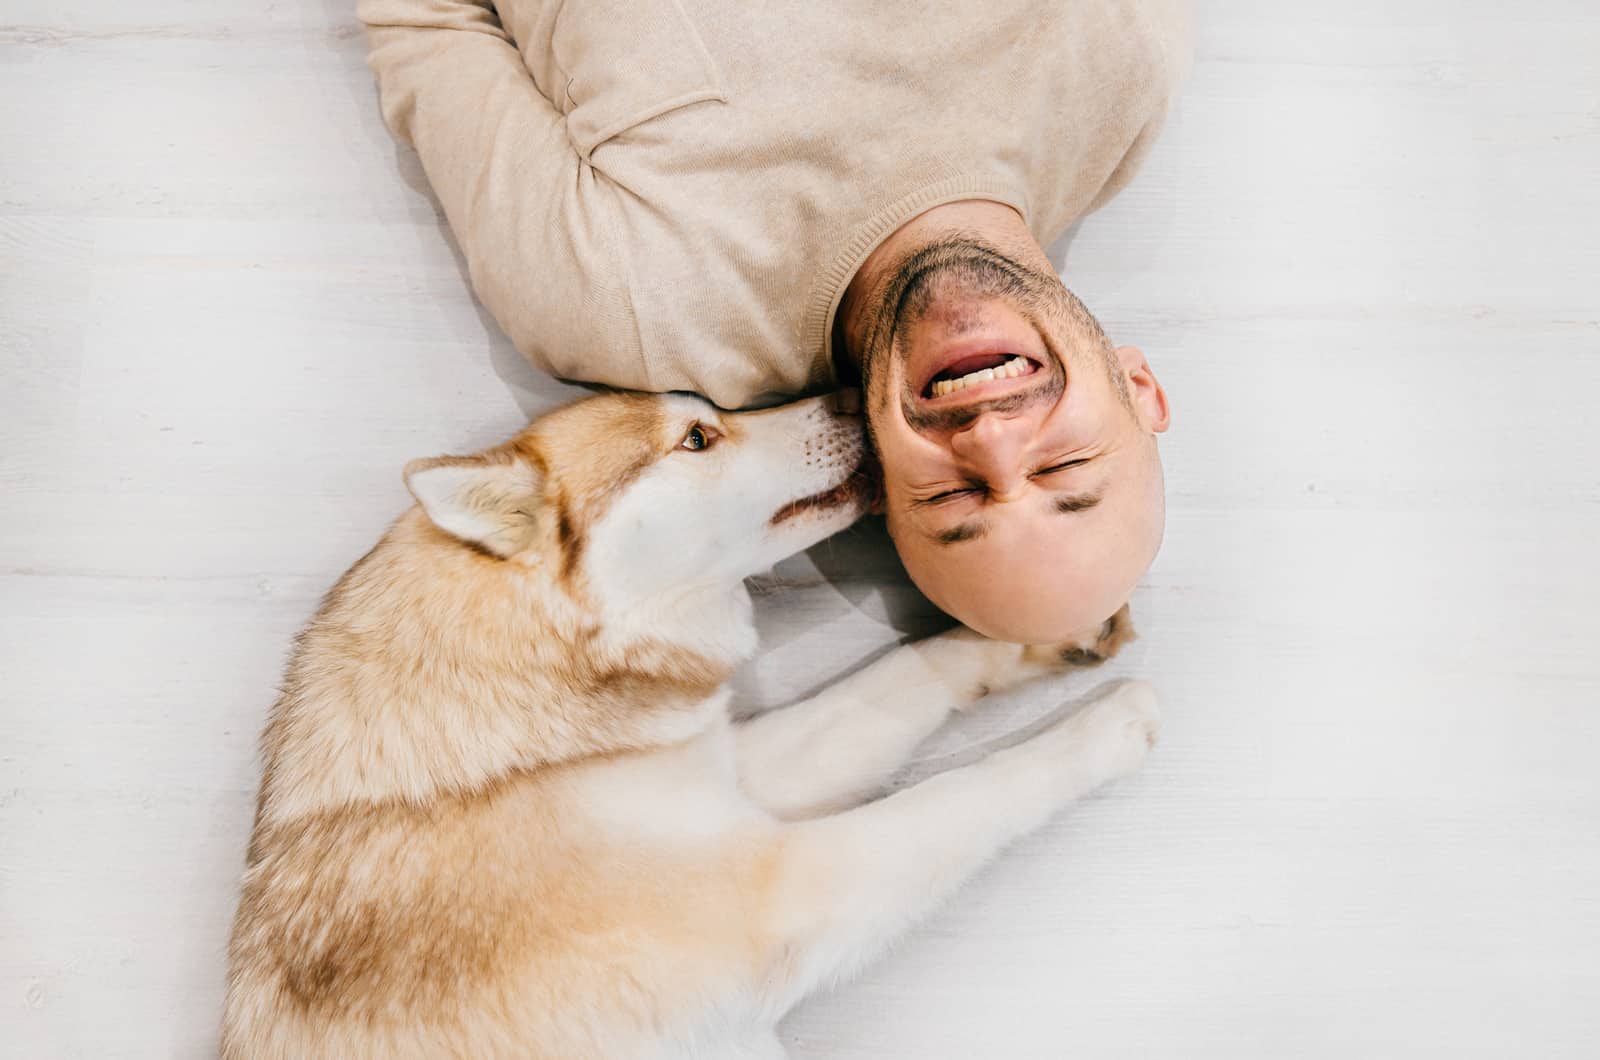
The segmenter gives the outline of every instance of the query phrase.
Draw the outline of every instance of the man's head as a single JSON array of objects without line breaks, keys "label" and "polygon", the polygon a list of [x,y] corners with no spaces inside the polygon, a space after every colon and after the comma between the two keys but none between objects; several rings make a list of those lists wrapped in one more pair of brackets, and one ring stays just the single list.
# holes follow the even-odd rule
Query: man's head
[{"label": "man's head", "polygon": [[1100,624],[1122,606],[1158,551],[1164,524],[1162,476],[1154,435],[1168,426],[1167,398],[1141,353],[1132,347],[1114,348],[1087,309],[1066,289],[1016,213],[996,204],[963,202],[924,215],[899,231],[863,265],[840,310],[846,348],[860,360],[870,434],[882,465],[887,526],[910,577],[933,602],[972,628],[995,638],[1026,643],[1053,643]]}]

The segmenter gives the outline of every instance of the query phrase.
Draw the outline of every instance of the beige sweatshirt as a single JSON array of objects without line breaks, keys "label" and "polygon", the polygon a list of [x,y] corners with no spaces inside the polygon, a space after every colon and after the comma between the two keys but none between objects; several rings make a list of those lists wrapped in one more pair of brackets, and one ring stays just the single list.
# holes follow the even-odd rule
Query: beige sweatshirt
[{"label": "beige sweatshirt", "polygon": [[495,7],[463,0],[359,0],[386,120],[398,137],[414,145],[468,262],[475,291],[525,356],[557,376],[635,389],[696,391],[731,409],[827,386],[832,377],[831,320],[845,288],[864,258],[894,229],[931,206],[961,199],[992,199],[1016,207],[1043,245],[1126,183],[1153,139],[1187,56],[1183,0],[771,0],[504,0]]}]

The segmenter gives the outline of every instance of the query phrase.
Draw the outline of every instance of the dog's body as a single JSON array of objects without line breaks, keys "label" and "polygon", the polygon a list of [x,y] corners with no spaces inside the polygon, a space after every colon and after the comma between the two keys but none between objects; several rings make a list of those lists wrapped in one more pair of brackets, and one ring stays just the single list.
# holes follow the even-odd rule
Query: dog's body
[{"label": "dog's body", "polygon": [[1126,636],[1125,620],[1061,649],[1020,649],[957,631],[899,649],[804,703],[731,724],[724,682],[756,646],[743,578],[851,523],[863,505],[850,480],[862,452],[858,428],[811,401],[759,414],[726,415],[693,398],[606,396],[558,411],[483,456],[412,464],[407,480],[420,502],[339,582],[301,638],[264,738],[266,768],[233,942],[222,1050],[227,1057],[509,1057],[782,1056],[773,1025],[816,985],[847,974],[939,901],[1005,843],[1099,784],[1136,768],[1155,734],[1154,701],[1145,685],[1123,684],[1031,740],[878,801],[858,807],[952,711],[1085,652],[1106,655]]}]

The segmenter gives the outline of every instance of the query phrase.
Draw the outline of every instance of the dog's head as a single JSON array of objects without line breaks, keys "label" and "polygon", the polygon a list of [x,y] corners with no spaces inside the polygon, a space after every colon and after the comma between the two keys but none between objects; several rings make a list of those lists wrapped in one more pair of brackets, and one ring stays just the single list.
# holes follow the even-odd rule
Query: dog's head
[{"label": "dog's head", "polygon": [[727,413],[692,395],[608,394],[553,411],[502,446],[474,456],[416,460],[405,469],[406,483],[434,525],[465,544],[506,562],[547,571],[575,594],[613,615],[693,596],[699,589],[722,590],[849,525],[866,510],[866,492],[857,473],[865,451],[859,419],[831,412],[821,398],[757,412]]}]

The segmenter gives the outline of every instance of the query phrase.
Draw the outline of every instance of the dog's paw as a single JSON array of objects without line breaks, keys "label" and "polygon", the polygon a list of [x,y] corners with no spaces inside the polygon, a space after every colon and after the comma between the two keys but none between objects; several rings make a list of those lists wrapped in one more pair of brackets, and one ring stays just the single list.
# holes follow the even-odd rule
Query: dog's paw
[{"label": "dog's paw", "polygon": [[1156,693],[1151,685],[1141,680],[1125,680],[1098,691],[1090,702],[1056,725],[1046,735],[1060,742],[1062,751],[1083,769],[1086,787],[1092,787],[1128,775],[1139,768],[1159,736],[1160,718]]},{"label": "dog's paw", "polygon": [[1084,632],[1058,644],[1029,646],[1023,653],[1024,661],[1047,671],[1098,665],[1111,658],[1137,636],[1132,623],[1130,608],[1125,603],[1117,612],[1098,627]]},{"label": "dog's paw", "polygon": [[1078,667],[1095,665],[1109,658],[1135,636],[1127,605],[1100,626],[1059,644],[1027,646],[993,640],[962,626],[911,645],[906,648],[943,677],[945,685],[953,691],[958,708],[963,708],[992,693],[1003,692],[1025,683]]}]

